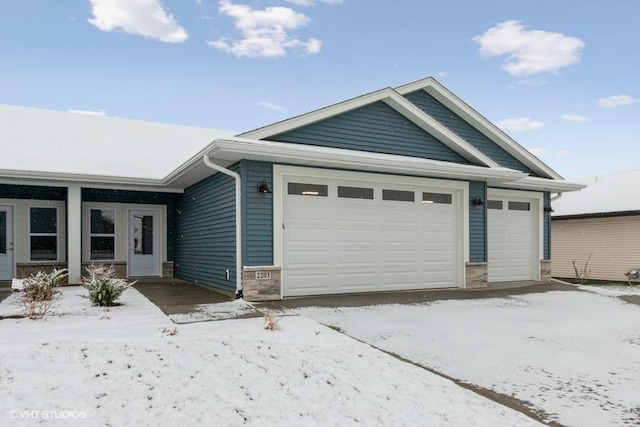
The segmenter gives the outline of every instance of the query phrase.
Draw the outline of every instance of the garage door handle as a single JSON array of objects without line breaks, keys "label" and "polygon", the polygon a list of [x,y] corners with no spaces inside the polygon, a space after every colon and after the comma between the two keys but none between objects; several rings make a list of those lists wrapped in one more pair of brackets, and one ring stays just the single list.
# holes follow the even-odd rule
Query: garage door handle
[{"label": "garage door handle", "polygon": [[282,228],[285,229],[286,228],[284,223],[282,223]]}]

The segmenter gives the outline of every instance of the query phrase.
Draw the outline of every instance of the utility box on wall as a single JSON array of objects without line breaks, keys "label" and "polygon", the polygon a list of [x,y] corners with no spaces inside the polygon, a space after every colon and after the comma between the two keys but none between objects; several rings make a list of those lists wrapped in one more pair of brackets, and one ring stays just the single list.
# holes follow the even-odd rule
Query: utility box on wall
[{"label": "utility box on wall", "polygon": [[270,266],[245,266],[243,269],[243,298],[247,301],[255,302],[264,301],[277,300],[281,299],[281,271],[280,267]]}]

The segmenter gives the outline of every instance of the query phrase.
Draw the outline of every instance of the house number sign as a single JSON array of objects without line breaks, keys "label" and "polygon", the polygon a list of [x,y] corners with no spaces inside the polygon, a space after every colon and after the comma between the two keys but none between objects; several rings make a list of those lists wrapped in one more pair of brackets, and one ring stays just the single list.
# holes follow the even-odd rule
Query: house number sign
[{"label": "house number sign", "polygon": [[258,280],[266,280],[271,279],[271,272],[269,271],[257,271],[255,274],[255,279]]}]

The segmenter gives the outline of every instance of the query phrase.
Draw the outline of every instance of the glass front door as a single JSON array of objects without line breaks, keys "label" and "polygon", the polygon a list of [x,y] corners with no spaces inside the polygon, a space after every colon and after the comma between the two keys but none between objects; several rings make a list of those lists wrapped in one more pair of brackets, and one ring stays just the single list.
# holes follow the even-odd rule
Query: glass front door
[{"label": "glass front door", "polygon": [[160,258],[158,226],[159,213],[156,211],[131,211],[129,219],[129,276],[134,277],[160,276]]}]

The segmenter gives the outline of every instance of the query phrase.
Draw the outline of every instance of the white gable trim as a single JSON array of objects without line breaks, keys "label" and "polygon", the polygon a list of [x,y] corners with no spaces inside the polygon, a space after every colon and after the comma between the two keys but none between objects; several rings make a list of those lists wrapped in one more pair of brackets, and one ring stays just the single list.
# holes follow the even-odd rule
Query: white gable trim
[{"label": "white gable trim", "polygon": [[555,179],[563,179],[563,178],[492,123],[480,114],[433,78],[429,77],[412,83],[394,88],[397,92],[403,95],[420,90],[424,90],[430,95],[457,114],[479,131],[515,158],[534,171],[542,176],[546,176]]},{"label": "white gable trim", "polygon": [[416,125],[433,136],[449,148],[471,162],[490,167],[500,167],[495,162],[424,112],[391,88],[387,88],[296,117],[240,135],[239,137],[258,139],[266,139],[279,134],[297,129],[356,109],[379,101],[383,102]]}]

